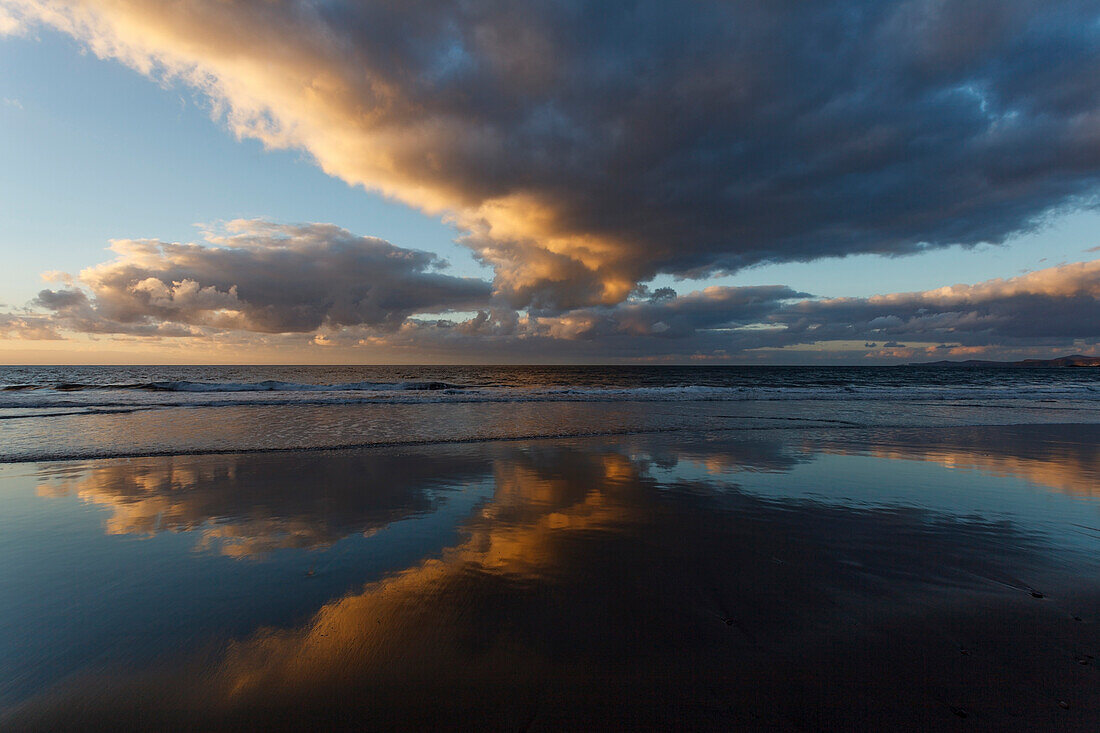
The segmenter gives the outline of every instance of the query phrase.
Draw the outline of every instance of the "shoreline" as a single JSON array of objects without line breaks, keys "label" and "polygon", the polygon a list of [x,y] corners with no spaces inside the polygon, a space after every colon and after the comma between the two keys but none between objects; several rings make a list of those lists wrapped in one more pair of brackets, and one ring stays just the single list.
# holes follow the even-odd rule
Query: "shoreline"
[{"label": "shoreline", "polygon": [[850,402],[814,401],[657,403],[645,402],[592,403],[578,402],[508,404],[474,403],[412,405],[292,406],[250,406],[200,410],[181,408],[0,420],[0,464],[165,456],[359,449],[506,440],[511,441],[644,434],[770,430],[862,429],[1017,424],[1100,424],[1100,407],[1069,402],[1006,404],[932,402],[910,403],[862,400]]}]

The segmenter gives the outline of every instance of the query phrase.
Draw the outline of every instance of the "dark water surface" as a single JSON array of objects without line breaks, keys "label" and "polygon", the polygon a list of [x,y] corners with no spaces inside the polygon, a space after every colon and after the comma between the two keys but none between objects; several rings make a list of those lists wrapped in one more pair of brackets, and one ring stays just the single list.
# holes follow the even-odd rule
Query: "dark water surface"
[{"label": "dark water surface", "polygon": [[[883,728],[1096,730],[1100,716],[1100,425],[1051,424],[1092,398],[1000,406],[941,397],[901,409],[888,400],[810,401],[779,409],[743,401],[563,405],[549,401],[496,413],[431,412],[431,404],[387,405],[424,411],[395,421],[397,433],[434,418],[437,434],[539,429],[648,420],[657,433],[322,450],[20,462],[0,467],[0,719],[9,729],[281,727],[575,729],[601,727],[814,729]],[[110,429],[133,454],[146,436],[84,414],[100,447]],[[219,410],[336,410],[332,405],[226,407]],[[382,412],[332,419],[377,430]],[[38,434],[55,443],[74,442],[63,422]],[[171,407],[128,415],[195,413],[198,408]],[[1037,424],[989,424],[1004,412]],[[1090,377],[1080,376],[1064,390],[1087,392]]]},{"label": "dark water surface", "polygon": [[0,462],[227,452],[287,450],[684,431],[835,427],[844,428],[1040,423],[1100,423],[1100,369],[1080,368],[1043,369],[882,367],[247,367],[0,367]]}]

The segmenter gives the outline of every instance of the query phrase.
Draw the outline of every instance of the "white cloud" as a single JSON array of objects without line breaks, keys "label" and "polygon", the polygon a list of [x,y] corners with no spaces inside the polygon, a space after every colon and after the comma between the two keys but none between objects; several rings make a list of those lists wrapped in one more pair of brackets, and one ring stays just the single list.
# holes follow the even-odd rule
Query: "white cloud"
[{"label": "white cloud", "polygon": [[18,35],[23,31],[24,27],[18,16],[10,9],[0,6],[0,37]]}]

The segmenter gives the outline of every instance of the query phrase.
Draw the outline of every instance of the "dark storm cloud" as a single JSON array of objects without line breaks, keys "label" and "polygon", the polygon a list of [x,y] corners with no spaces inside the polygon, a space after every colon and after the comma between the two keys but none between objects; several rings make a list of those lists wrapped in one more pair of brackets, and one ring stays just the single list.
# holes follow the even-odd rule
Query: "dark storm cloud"
[{"label": "dark storm cloud", "polygon": [[687,338],[703,330],[729,330],[757,323],[777,310],[783,301],[810,296],[783,286],[715,287],[681,296],[663,297],[657,300],[622,303],[615,307],[579,309],[557,316],[537,319],[546,334],[559,338],[582,340],[604,339],[610,337],[651,337],[665,340]]},{"label": "dark storm cloud", "polygon": [[183,80],[209,94],[237,134],[259,138],[269,146],[305,149],[328,172],[454,219],[469,231],[464,241],[496,271],[495,287],[513,305],[543,311],[618,303],[654,274],[699,275],[757,264],[871,252],[893,255],[946,245],[1001,241],[1058,208],[1093,204],[1100,179],[1100,0],[818,0],[754,0],[681,4],[634,1],[404,2],[191,0],[171,3],[136,0],[0,0],[11,16],[51,24],[83,40],[99,55],[118,59],[148,74]]},{"label": "dark storm cloud", "polygon": [[970,285],[956,285],[923,292],[887,294],[868,298],[815,299],[782,286],[729,288],[715,287],[681,296],[629,301],[617,306],[579,309],[558,315],[521,317],[509,310],[486,311],[463,323],[411,321],[387,340],[391,345],[456,354],[497,354],[527,359],[543,356],[596,359],[602,356],[631,359],[752,358],[754,350],[812,346],[827,349],[820,358],[859,358],[882,343],[881,357],[911,359],[927,351],[967,354],[1027,353],[1030,348],[1089,350],[1100,340],[1100,261],[1062,265],[1011,279],[997,279]]},{"label": "dark storm cloud", "polygon": [[431,253],[398,248],[380,239],[356,236],[331,224],[279,225],[258,221],[230,221],[225,234],[208,234],[206,244],[167,243],[154,240],[117,240],[111,245],[118,258],[80,272],[79,281],[91,294],[73,287],[41,291],[34,305],[52,312],[56,323],[67,329],[92,333],[126,333],[156,336],[200,335],[203,328],[271,333],[316,331],[319,327],[369,326],[385,331],[399,326],[410,314],[423,310],[438,312],[484,304],[490,293],[490,284],[480,280],[448,276],[430,270],[446,264]]}]

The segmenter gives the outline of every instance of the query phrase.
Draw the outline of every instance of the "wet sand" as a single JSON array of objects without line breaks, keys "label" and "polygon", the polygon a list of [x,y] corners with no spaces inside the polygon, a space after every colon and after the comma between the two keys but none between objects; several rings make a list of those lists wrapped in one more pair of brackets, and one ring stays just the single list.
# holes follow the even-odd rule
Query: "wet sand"
[{"label": "wet sand", "polygon": [[1096,500],[1100,427],[1047,425],[863,431],[780,431],[621,437],[295,453],[160,457],[16,465],[0,469],[0,490],[10,510],[0,532],[10,571],[0,580],[0,651],[13,673],[0,689],[5,728],[455,728],[520,729],[651,728],[1095,730],[1100,722],[1100,504]]}]

